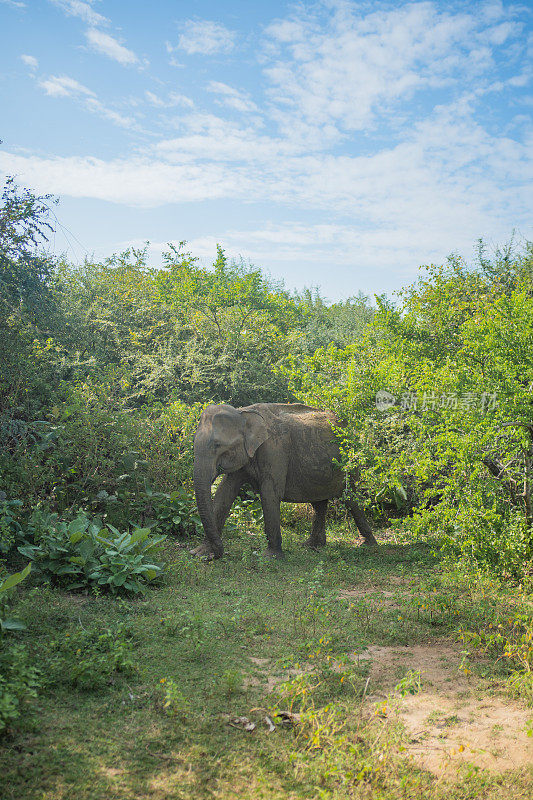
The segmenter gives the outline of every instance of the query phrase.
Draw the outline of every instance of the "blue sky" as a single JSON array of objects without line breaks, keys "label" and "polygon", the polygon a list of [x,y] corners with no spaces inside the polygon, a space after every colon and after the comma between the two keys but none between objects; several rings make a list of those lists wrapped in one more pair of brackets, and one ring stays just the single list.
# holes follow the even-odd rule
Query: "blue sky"
[{"label": "blue sky", "polygon": [[61,225],[51,246],[76,261],[93,252],[99,258],[150,239],[150,260],[156,264],[167,242],[184,240],[205,265],[213,261],[216,241],[229,253],[266,269],[290,288],[319,285],[330,300],[358,293],[392,292],[416,277],[420,264],[442,261],[452,250],[470,257],[477,237],[501,245],[516,228],[519,237],[532,239],[532,102],[533,10],[530,3],[472,2],[360,2],[325,0],[309,3],[187,0],[0,0],[2,123],[0,129],[0,170],[40,193],[51,192],[62,198],[56,213]]}]

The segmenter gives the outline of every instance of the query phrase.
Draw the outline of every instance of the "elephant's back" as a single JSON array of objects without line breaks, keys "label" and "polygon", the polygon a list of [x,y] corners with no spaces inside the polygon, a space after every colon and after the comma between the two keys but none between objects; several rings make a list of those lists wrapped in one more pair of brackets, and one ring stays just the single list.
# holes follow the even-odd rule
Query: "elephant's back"
[{"label": "elephant's back", "polygon": [[289,466],[284,500],[296,502],[312,502],[336,497],[342,492],[343,480],[342,472],[336,463],[340,456],[339,444],[333,428],[339,422],[331,411],[323,411],[302,405],[299,410],[294,409],[280,414],[280,420],[290,443]]}]

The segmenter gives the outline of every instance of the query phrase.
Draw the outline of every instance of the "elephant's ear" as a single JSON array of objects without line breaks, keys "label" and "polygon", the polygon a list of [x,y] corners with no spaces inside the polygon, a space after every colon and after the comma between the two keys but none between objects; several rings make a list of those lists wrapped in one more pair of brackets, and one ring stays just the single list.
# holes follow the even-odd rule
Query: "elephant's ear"
[{"label": "elephant's ear", "polygon": [[263,418],[258,412],[252,411],[242,411],[241,413],[244,419],[244,442],[247,455],[252,458],[259,446],[265,442],[269,434],[267,426]]}]

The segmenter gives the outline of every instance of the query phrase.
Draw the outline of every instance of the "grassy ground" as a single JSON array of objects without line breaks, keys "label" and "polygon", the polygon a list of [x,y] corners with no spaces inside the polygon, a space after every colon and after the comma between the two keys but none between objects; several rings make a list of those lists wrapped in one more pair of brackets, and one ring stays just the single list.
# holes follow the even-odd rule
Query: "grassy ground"
[{"label": "grassy ground", "polygon": [[[395,647],[426,648],[450,647],[454,632],[508,600],[477,596],[458,579],[445,578],[428,545],[385,543],[376,551],[355,547],[341,530],[319,554],[305,550],[295,532],[285,532],[286,560],[267,562],[257,553],[264,544],[260,535],[233,538],[223,561],[203,563],[176,545],[169,546],[170,569],[165,583],[138,602],[69,594],[38,587],[20,592],[17,613],[30,627],[24,639],[32,644],[32,655],[43,670],[45,686],[21,724],[0,745],[1,800],[110,800],[114,798],[288,798],[302,800],[317,798],[529,798],[533,789],[532,772],[523,766],[500,774],[464,762],[440,776],[424,769],[409,755],[409,735],[393,707],[404,697],[424,691],[424,672],[395,665],[393,673],[375,669],[379,653]],[[476,694],[489,697],[503,689],[506,675],[501,661],[475,661],[464,651],[460,666]],[[266,717],[276,725],[271,732]],[[284,725],[278,713],[286,712]]]}]

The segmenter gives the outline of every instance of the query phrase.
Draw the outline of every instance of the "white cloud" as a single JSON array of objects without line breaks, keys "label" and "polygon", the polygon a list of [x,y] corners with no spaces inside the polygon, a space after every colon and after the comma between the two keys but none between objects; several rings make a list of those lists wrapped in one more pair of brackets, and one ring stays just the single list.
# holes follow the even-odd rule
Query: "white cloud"
[{"label": "white cloud", "polygon": [[182,27],[182,32],[178,38],[178,48],[189,54],[197,54],[212,55],[218,53],[229,53],[234,47],[236,34],[220,23],[206,20],[187,20]]},{"label": "white cloud", "polygon": [[20,57],[23,63],[27,66],[32,70],[37,69],[38,65],[38,59],[33,56],[26,54],[22,54]]},{"label": "white cloud", "polygon": [[[15,174],[37,190],[78,197],[88,197],[133,206],[150,207],[207,200],[284,203],[287,216],[323,212],[325,221],[312,224],[303,222],[214,230],[212,236],[195,238],[189,243],[193,252],[211,261],[217,240],[233,255],[241,255],[260,265],[277,265],[301,285],[309,282],[305,264],[323,264],[335,268],[342,291],[349,294],[357,274],[357,288],[379,288],[380,271],[392,271],[399,281],[411,279],[415,265],[443,259],[451,248],[468,251],[477,237],[489,235],[496,240],[505,240],[515,226],[526,236],[532,237],[530,214],[533,179],[531,137],[520,141],[490,134],[472,119],[471,99],[435,109],[434,113],[416,125],[401,142],[365,156],[299,152],[285,141],[260,135],[252,128],[241,129],[211,115],[191,114],[184,121],[184,135],[155,145],[152,157],[103,160],[89,157],[41,158],[0,152],[0,167],[8,174]],[[350,223],[336,221],[337,215],[350,218]]]},{"label": "white cloud", "polygon": [[0,3],[7,5],[13,8],[24,8],[26,7],[26,3],[21,0],[0,0]]},{"label": "white cloud", "polygon": [[[277,107],[280,124],[288,131],[293,127],[295,119],[313,126],[332,124],[344,132],[370,129],[380,118],[391,117],[401,107],[405,114],[406,101],[422,90],[468,85],[472,81],[479,81],[494,65],[494,49],[520,34],[521,26],[513,21],[500,22],[501,14],[489,22],[480,15],[457,11],[441,11],[433,2],[420,2],[364,14],[359,4],[335,3],[326,23],[299,10],[291,19],[275,22],[266,29],[268,50],[276,59],[264,69],[271,84],[270,97]],[[497,9],[491,7],[493,17]]]},{"label": "white cloud", "polygon": [[[214,164],[201,168],[196,165],[170,165],[164,161],[137,158],[106,160],[89,157],[58,157],[46,158],[19,156],[0,151],[0,168],[7,168],[6,174],[15,174],[23,181],[29,182],[36,190],[75,197],[89,197],[144,207],[153,207],[165,202],[189,202],[227,197],[227,171],[221,166]],[[239,196],[251,195],[253,188],[250,178],[236,173],[231,181],[231,186]]]},{"label": "white cloud", "polygon": [[95,93],[74,79],[67,76],[51,76],[48,78],[39,80],[39,86],[45,90],[46,94],[57,97],[91,96],[95,96]]},{"label": "white cloud", "polygon": [[168,108],[180,106],[191,108],[194,106],[194,102],[187,96],[174,92],[170,92],[166,100],[160,97],[154,93],[146,89],[145,94],[146,98],[153,106],[161,108]]},{"label": "white cloud", "polygon": [[[249,228],[218,228],[212,234],[188,239],[186,247],[206,265],[212,264],[216,254],[216,245],[221,244],[229,258],[240,259],[268,269],[283,278],[290,287],[308,285],[312,282],[321,285],[324,293],[331,300],[329,275],[335,273],[335,296],[349,296],[361,289],[371,294],[390,290],[391,283],[405,284],[416,278],[419,264],[442,263],[452,248],[469,254],[481,230],[474,224],[467,224],[455,230],[453,238],[445,227],[424,228],[418,225],[416,219],[409,224],[393,224],[374,229],[366,229],[356,224],[305,223],[294,221]],[[153,241],[149,247],[150,262],[156,264],[161,263],[161,254],[168,249],[168,241]],[[508,240],[513,227],[502,222],[493,232],[500,241]],[[116,242],[112,249],[116,251],[132,246],[142,247],[144,240]]]},{"label": "white cloud", "polygon": [[196,112],[177,119],[177,124],[182,133],[175,138],[162,140],[155,145],[156,154],[172,163],[182,163],[194,161],[234,164],[242,168],[248,165],[261,166],[265,174],[258,180],[267,180],[270,173],[279,158],[302,153],[300,146],[290,141],[259,134],[252,123],[244,127],[212,114]]},{"label": "white cloud", "polygon": [[127,128],[132,128],[136,127],[136,122],[134,118],[125,116],[107,107],[95,98],[90,98],[85,101],[85,106],[88,110],[93,112],[104,118],[109,120],[115,124]]},{"label": "white cloud", "polygon": [[155,145],[152,157],[101,161],[94,159],[29,159],[14,155],[16,171],[30,164],[33,176],[45,175],[53,192],[111,200],[128,204],[156,206],[167,203],[219,198],[273,202],[351,215],[356,227],[375,231],[393,229],[415,232],[446,231],[450,240],[465,227],[481,234],[489,227],[499,227],[502,220],[512,220],[516,226],[528,226],[533,176],[530,141],[491,135],[472,120],[468,101],[437,109],[433,115],[421,122],[399,143],[367,156],[335,155],[297,151],[290,143],[260,135],[252,128],[242,129],[211,115],[191,114],[184,121],[185,135]]},{"label": "white cloud", "polygon": [[138,63],[138,59],[134,52],[130,50],[120,43],[111,35],[94,28],[90,28],[85,35],[90,46],[96,51],[126,66]]},{"label": "white cloud", "polygon": [[[260,229],[221,230],[216,236],[199,237],[189,241],[188,245],[194,254],[207,259],[216,251],[216,243],[222,243],[231,257],[241,257],[257,264],[283,262],[297,264],[313,263],[318,264],[329,263],[337,268],[357,265],[362,268],[385,269],[396,268],[403,264],[415,267],[419,264],[422,254],[426,257],[439,254],[445,256],[450,246],[450,240],[429,230],[420,232],[391,226],[378,231],[361,230],[356,225],[320,224],[311,225],[298,222],[290,222],[282,224],[272,224]],[[472,244],[472,238],[463,241],[467,246]],[[162,242],[154,247],[165,249]]]},{"label": "white cloud", "polygon": [[83,21],[92,26],[105,25],[109,23],[108,19],[94,10],[92,7],[93,0],[86,2],[79,0],[51,0],[52,3],[60,8],[66,15],[81,18]]},{"label": "white cloud", "polygon": [[130,128],[135,127],[136,123],[132,117],[126,117],[102,104],[93,91],[69,76],[49,76],[51,77],[39,79],[39,86],[44,89],[47,95],[54,97],[67,97],[75,99],[86,109],[120,126]]},{"label": "white cloud", "polygon": [[229,86],[224,83],[216,81],[210,81],[207,87],[207,91],[219,95],[218,104],[227,106],[243,113],[252,112],[259,112],[257,105],[251,99],[248,94]]}]

